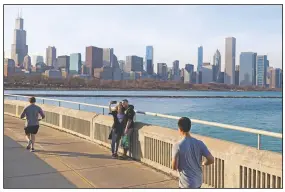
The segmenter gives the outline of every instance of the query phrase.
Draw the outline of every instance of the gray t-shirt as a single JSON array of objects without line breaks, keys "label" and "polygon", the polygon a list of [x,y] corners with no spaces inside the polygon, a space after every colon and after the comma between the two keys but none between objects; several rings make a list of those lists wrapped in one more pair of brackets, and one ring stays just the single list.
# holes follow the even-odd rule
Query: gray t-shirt
[{"label": "gray t-shirt", "polygon": [[178,162],[179,182],[179,187],[182,188],[199,188],[202,184],[202,170],[201,166],[202,160],[202,156],[208,156],[210,153],[205,144],[201,141],[192,137],[185,137],[184,139],[174,145],[173,144],[172,154],[172,158],[177,158]]},{"label": "gray t-shirt", "polygon": [[21,119],[22,118],[26,117],[26,121],[25,125],[26,127],[31,126],[39,125],[39,113],[43,119],[44,117],[45,119],[45,116],[41,108],[38,106],[34,104],[30,104],[30,105],[26,107],[23,111],[21,115]]}]

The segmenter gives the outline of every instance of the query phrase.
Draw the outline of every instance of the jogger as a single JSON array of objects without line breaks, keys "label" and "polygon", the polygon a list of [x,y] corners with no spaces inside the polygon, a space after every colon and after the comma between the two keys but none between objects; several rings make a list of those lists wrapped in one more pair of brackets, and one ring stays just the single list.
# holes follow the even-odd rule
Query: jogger
[{"label": "jogger", "polygon": [[39,126],[39,114],[43,120],[45,117],[45,116],[42,110],[39,106],[35,105],[36,101],[35,97],[30,97],[32,98],[29,98],[30,105],[25,108],[21,114],[20,118],[22,119],[26,117],[26,121],[24,131],[25,129],[25,136],[28,142],[27,147],[26,147],[29,151],[31,148],[31,152],[33,152],[35,151],[34,146],[36,138],[35,137],[38,132]]}]

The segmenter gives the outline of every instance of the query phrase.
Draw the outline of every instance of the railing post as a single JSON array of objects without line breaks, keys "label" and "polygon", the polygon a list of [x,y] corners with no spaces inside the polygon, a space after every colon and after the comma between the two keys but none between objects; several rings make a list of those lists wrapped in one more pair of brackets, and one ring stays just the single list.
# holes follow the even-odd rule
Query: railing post
[{"label": "railing post", "polygon": [[59,100],[59,108],[61,106],[61,102]]},{"label": "railing post", "polygon": [[261,146],[259,145],[261,144],[260,141],[260,134],[258,134],[258,141],[257,148],[259,151]]},{"label": "railing post", "polygon": [[103,116],[104,114],[104,107],[103,109]]},{"label": "railing post", "polygon": [[79,110],[81,110],[81,106],[80,108],[81,105],[79,103]]},{"label": "railing post", "polygon": [[42,100],[43,102],[44,105],[44,99]]}]

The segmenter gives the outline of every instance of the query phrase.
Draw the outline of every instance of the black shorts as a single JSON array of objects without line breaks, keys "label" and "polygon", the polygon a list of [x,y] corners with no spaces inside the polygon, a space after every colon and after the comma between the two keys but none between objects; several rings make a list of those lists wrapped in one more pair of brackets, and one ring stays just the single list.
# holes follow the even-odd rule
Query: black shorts
[{"label": "black shorts", "polygon": [[39,127],[39,125],[34,125],[36,126],[29,126],[24,128],[26,136],[28,134],[37,134]]}]

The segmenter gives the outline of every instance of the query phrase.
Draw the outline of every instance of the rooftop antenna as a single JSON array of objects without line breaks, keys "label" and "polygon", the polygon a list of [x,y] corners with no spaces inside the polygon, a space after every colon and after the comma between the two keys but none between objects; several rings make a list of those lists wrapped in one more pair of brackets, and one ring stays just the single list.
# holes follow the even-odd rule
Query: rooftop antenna
[{"label": "rooftop antenna", "polygon": [[19,8],[18,10],[18,15],[17,15],[19,19]]},{"label": "rooftop antenna", "polygon": [[22,18],[22,9],[20,9],[20,18]]}]

